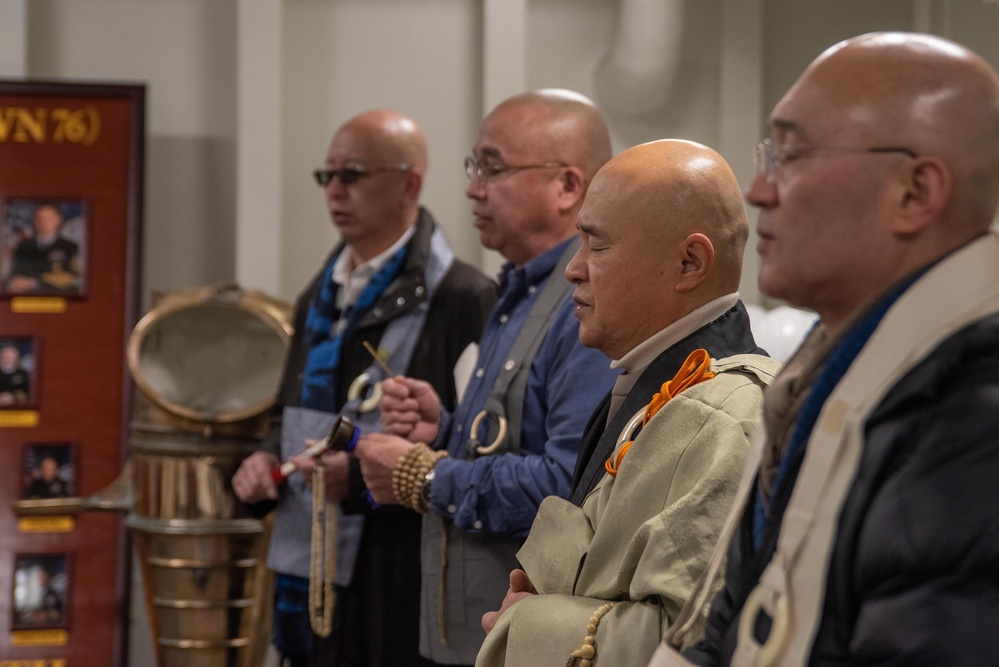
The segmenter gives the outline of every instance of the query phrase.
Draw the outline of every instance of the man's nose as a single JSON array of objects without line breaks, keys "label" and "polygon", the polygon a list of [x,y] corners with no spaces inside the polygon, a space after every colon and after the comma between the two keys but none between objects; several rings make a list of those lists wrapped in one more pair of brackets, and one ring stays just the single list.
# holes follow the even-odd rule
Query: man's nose
[{"label": "man's nose", "polygon": [[765,173],[757,173],[743,194],[747,203],[760,208],[770,208],[776,205],[777,201],[777,190],[776,183],[768,180]]},{"label": "man's nose", "polygon": [[474,175],[468,179],[466,184],[465,193],[466,197],[470,199],[483,199],[485,196],[485,183],[483,179],[477,175]]}]

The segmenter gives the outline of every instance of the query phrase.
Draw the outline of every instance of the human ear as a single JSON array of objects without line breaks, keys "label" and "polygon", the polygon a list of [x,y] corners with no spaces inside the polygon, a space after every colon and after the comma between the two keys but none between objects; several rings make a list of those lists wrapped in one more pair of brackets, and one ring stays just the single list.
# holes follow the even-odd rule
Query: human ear
[{"label": "human ear", "polygon": [[574,208],[583,197],[585,193],[586,182],[581,170],[577,167],[571,165],[563,168],[558,180],[558,202],[559,210],[564,213]]},{"label": "human ear", "polygon": [[900,189],[893,229],[898,235],[907,236],[918,233],[939,216],[941,211],[950,199],[952,191],[952,179],[948,168],[940,159],[930,156],[922,156],[913,159],[901,173]]},{"label": "human ear", "polygon": [[681,250],[681,263],[675,286],[676,292],[681,294],[691,292],[706,280],[712,269],[715,259],[715,251],[712,243],[708,237],[700,233],[693,233],[686,237],[682,243]]},{"label": "human ear", "polygon": [[422,188],[423,174],[417,171],[410,171],[405,173],[406,178],[403,195],[406,202],[413,205],[419,204],[420,193]]}]

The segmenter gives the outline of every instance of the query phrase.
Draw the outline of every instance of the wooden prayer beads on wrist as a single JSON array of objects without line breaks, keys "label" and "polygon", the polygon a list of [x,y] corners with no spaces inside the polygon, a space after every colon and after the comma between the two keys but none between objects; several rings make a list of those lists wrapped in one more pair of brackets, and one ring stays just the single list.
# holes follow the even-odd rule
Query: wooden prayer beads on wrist
[{"label": "wooden prayer beads on wrist", "polygon": [[431,450],[425,443],[417,443],[401,456],[392,472],[392,487],[398,503],[424,514],[428,509],[422,498],[422,489],[426,476],[439,460],[448,454],[444,451]]}]

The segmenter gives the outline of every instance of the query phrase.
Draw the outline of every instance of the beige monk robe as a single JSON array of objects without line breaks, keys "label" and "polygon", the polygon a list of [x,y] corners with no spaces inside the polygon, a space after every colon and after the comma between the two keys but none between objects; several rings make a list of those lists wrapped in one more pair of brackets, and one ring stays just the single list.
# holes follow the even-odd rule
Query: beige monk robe
[{"label": "beige monk robe", "polygon": [[642,430],[621,463],[617,477],[606,475],[580,507],[553,496],[543,502],[528,538],[517,556],[540,594],[523,599],[502,615],[481,649],[475,664],[480,667],[565,665],[570,653],[581,646],[591,615],[608,600],[618,603],[603,617],[595,634],[596,656],[593,666],[645,665],[707,563],[737,487],[753,431],[759,421],[763,390],[780,368],[779,362],[756,355],[739,355],[711,363],[715,377],[687,389],[668,402]]}]

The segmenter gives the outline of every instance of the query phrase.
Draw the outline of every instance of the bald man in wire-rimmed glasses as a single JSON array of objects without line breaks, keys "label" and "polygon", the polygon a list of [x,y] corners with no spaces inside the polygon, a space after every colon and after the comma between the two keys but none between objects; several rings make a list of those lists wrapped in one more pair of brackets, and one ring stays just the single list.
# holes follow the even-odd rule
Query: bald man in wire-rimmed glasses
[{"label": "bald man in wire-rimmed glasses", "polygon": [[498,251],[507,261],[500,276],[501,296],[487,323],[465,394],[455,411],[443,411],[427,385],[407,378],[386,383],[382,409],[386,432],[362,437],[357,447],[365,479],[379,503],[399,503],[424,514],[424,547],[422,555],[421,653],[440,664],[472,665],[483,638],[479,618],[502,596],[508,571],[542,500],[549,495],[567,495],[581,436],[590,413],[612,384],[616,372],[600,352],[580,345],[570,285],[564,278],[564,267],[574,252],[576,218],[594,173],[612,156],[609,133],[602,114],[589,98],[567,90],[539,90],[516,95],[500,103],[482,121],[466,170],[473,221],[484,247]]},{"label": "bald man in wire-rimmed glasses", "polygon": [[[999,77],[992,65],[965,47],[937,36],[894,32],[862,35],[836,44],[817,57],[772,110],[769,139],[757,148],[758,171],[745,196],[759,210],[760,288],[766,293],[818,312],[819,322],[769,390],[764,407],[766,437],[758,439],[728,534],[714,560],[728,553],[724,587],[713,603],[704,640],[680,656],[663,646],[651,665],[982,665],[999,655],[997,576],[999,519],[995,488],[999,465],[999,237],[989,231],[999,200]],[[666,638],[672,647],[687,641],[682,630]]]}]

